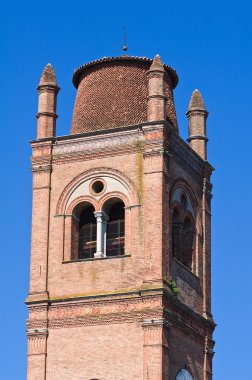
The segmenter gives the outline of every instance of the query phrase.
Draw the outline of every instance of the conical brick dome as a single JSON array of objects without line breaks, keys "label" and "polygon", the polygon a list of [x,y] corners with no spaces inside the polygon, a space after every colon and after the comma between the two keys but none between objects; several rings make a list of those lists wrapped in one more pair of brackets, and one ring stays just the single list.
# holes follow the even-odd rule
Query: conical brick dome
[{"label": "conical brick dome", "polygon": [[[148,80],[147,75],[153,61],[147,58],[122,56],[124,57],[108,57],[85,64],[76,70],[73,76],[73,83],[78,90],[77,92],[73,115],[71,134],[78,134],[86,132],[115,128],[130,125],[140,124],[147,121],[148,85]],[[177,122],[173,96],[173,89],[177,86],[178,78],[176,72],[170,67],[164,64],[165,76],[164,90],[166,98],[166,119],[177,129]]]}]

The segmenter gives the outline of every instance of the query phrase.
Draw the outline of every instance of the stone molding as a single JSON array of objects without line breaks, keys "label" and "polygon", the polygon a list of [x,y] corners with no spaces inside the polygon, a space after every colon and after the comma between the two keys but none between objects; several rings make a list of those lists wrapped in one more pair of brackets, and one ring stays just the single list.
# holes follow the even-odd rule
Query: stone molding
[{"label": "stone molding", "polygon": [[52,169],[52,165],[48,164],[49,165],[43,165],[45,166],[39,165],[41,166],[32,167],[32,173],[33,175],[36,174],[51,173]]},{"label": "stone molding", "polygon": [[39,95],[46,92],[46,93],[50,92],[49,93],[59,94],[58,93],[60,89],[61,88],[56,85],[50,84],[42,84],[37,86],[37,90],[39,94]]},{"label": "stone molding", "polygon": [[57,119],[58,117],[59,116],[55,113],[53,112],[49,112],[43,111],[45,112],[38,112],[36,116],[37,119],[42,116],[53,117],[51,118]]},{"label": "stone molding", "polygon": [[204,116],[206,118],[208,117],[208,113],[207,111],[203,109],[195,108],[196,109],[191,109],[186,112],[186,115],[188,119],[189,119],[195,116]]},{"label": "stone molding", "polygon": [[203,140],[207,142],[208,142],[208,138],[204,135],[198,134],[194,135],[190,135],[187,139],[188,142],[190,142],[194,140]]}]

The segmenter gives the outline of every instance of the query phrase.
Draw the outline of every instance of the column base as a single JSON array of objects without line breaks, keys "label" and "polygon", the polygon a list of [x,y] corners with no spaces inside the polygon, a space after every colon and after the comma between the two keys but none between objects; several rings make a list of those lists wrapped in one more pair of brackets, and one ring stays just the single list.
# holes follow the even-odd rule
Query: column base
[{"label": "column base", "polygon": [[94,254],[94,258],[101,258],[105,257],[105,256],[103,252],[97,252]]}]

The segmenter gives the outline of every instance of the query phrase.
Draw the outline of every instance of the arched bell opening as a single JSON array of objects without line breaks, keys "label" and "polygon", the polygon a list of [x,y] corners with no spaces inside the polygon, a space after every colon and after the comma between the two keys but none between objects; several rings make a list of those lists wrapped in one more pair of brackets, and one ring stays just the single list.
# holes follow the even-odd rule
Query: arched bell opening
[{"label": "arched bell opening", "polygon": [[117,198],[111,198],[104,203],[103,209],[107,216],[106,242],[106,256],[117,256],[124,255],[125,251],[125,204],[121,199]]},{"label": "arched bell opening", "polygon": [[77,205],[73,211],[72,236],[72,251],[77,259],[84,259],[93,258],[96,251],[97,230],[96,223],[96,219],[94,214],[95,210],[93,205],[89,203],[85,202]]}]

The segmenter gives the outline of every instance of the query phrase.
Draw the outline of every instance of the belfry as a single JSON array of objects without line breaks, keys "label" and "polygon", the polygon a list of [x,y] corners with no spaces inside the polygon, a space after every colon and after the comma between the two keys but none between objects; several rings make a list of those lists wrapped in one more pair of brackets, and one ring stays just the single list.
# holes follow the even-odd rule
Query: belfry
[{"label": "belfry", "polygon": [[176,71],[164,63],[158,55],[153,59],[125,56],[107,57],[84,64],[74,72],[73,83],[77,90],[70,135],[58,136],[56,132],[56,102],[59,89],[53,67],[49,64],[45,67],[38,86],[39,97],[37,138],[31,142],[33,187],[30,287],[26,302],[29,312],[27,324],[28,348],[27,380],[212,380],[212,362],[214,342],[212,336],[215,326],[211,312],[211,174],[213,169],[207,160],[206,109],[200,91],[194,90],[187,113],[189,128],[188,145],[179,135],[173,92],[178,82]]}]

